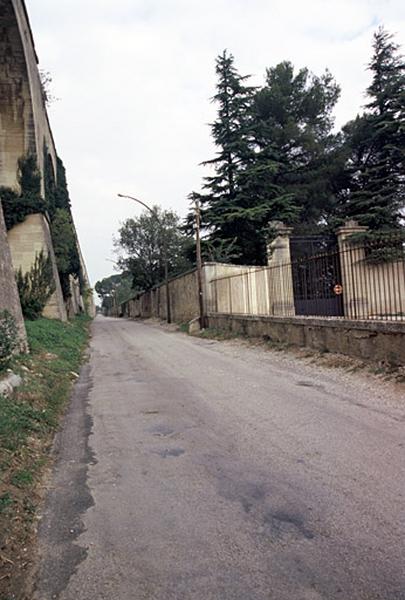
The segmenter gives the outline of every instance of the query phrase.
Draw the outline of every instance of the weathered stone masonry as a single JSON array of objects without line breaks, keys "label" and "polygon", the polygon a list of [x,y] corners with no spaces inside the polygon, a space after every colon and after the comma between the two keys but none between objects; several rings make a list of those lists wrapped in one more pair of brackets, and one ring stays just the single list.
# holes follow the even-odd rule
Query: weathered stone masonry
[{"label": "weathered stone masonry", "polygon": [[[56,175],[57,154],[48,118],[38,68],[38,60],[24,0],[0,0],[0,186],[10,187],[18,191],[18,159],[31,153],[36,157],[40,173],[44,176],[44,148],[47,149],[49,160]],[[47,219],[44,215],[37,214],[30,217],[11,231],[8,236],[14,270],[21,268],[24,272],[29,270],[39,249],[45,249],[53,260],[54,281],[56,290],[46,307],[45,316],[66,320],[67,313],[59,280]],[[70,312],[80,310],[83,304],[77,296],[77,285],[72,285],[72,295],[75,299],[70,305]],[[4,280],[5,274],[10,272],[9,268],[0,272],[0,287],[14,286],[9,276]],[[82,259],[82,269],[86,286],[90,287],[85,266]],[[0,219],[0,234],[4,240],[5,232],[3,219]],[[0,308],[11,308],[4,304],[5,294],[0,295]],[[2,263],[7,260],[3,251],[0,257]],[[94,305],[90,307],[93,314]],[[44,194],[44,183],[41,190]],[[77,241],[80,257],[81,252]]]}]

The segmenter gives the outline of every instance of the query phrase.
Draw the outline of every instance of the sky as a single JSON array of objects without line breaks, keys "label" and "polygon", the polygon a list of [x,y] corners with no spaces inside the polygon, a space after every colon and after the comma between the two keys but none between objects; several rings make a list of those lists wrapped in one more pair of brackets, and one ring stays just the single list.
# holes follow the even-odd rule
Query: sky
[{"label": "sky", "polygon": [[213,157],[215,152],[210,136],[209,123],[215,119],[215,106],[209,101],[215,90],[215,57],[226,48],[235,56],[235,65],[241,74],[250,74],[252,85],[263,85],[266,69],[288,59],[298,68],[307,67],[318,76],[328,67],[342,88],[341,97],[335,111],[336,128],[355,117],[365,102],[364,92],[370,80],[367,65],[370,59],[373,33],[381,23],[396,36],[397,42],[405,47],[405,2],[400,0],[59,0],[26,0],[41,68],[52,75],[51,92],[57,99],[48,110],[58,152],[66,167],[75,223],[92,284],[114,272],[113,237],[125,219],[139,214],[142,208],[131,201],[118,198],[117,193],[133,195],[148,203],[176,210],[183,217],[188,209],[187,195],[193,190],[199,191],[206,168],[199,166],[202,161]]}]

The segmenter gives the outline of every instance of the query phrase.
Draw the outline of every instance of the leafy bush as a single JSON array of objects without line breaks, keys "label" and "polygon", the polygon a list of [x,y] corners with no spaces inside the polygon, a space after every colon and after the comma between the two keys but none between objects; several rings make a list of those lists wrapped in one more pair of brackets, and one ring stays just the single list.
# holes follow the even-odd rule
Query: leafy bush
[{"label": "leafy bush", "polygon": [[6,310],[0,312],[0,371],[8,367],[12,355],[19,345],[19,341],[18,330],[15,318]]},{"label": "leafy bush", "polygon": [[55,290],[55,285],[53,275],[53,269],[50,255],[47,255],[42,251],[36,255],[35,261],[29,272],[23,274],[21,269],[16,273],[16,277],[22,310],[24,317],[30,320],[38,319],[41,316],[47,302]]},{"label": "leafy bush", "polygon": [[51,225],[51,231],[56,260],[63,293],[65,300],[70,297],[71,293],[69,276],[71,275],[78,278],[81,270],[80,260],[77,248],[77,240],[71,215],[69,211],[61,208],[56,208]]}]

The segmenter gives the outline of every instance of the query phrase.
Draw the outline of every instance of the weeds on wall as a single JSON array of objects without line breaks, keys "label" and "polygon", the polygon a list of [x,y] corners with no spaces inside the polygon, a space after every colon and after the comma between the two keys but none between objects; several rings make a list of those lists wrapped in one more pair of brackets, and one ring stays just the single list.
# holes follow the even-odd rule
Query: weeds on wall
[{"label": "weeds on wall", "polygon": [[81,265],[77,244],[77,240],[71,210],[71,206],[64,165],[60,158],[57,158],[56,173],[56,178],[47,147],[44,145],[44,178],[45,196],[49,214],[52,239],[64,298],[66,300],[71,296],[70,281],[70,275],[79,280],[81,292],[83,292]]},{"label": "weeds on wall", "polygon": [[18,181],[20,189],[19,193],[11,188],[0,187],[0,196],[7,230],[24,221],[29,214],[43,213],[49,218],[52,240],[63,294],[65,301],[71,296],[70,281],[70,275],[79,281],[81,293],[85,288],[83,277],[81,271],[81,264],[77,244],[77,240],[72,216],[70,199],[67,185],[65,169],[62,160],[57,157],[56,174],[47,146],[44,144],[44,199],[41,195],[41,176],[35,155],[29,155],[20,159],[18,165]]},{"label": "weeds on wall", "polygon": [[[44,170],[43,177],[44,199],[41,188],[42,177],[35,156],[31,154],[21,158],[18,163],[18,181],[20,189],[20,193],[10,188],[0,187],[0,199],[2,204],[6,226],[9,231],[17,224],[22,223],[29,214],[41,213],[47,216],[49,222],[55,256],[62,290],[66,302],[71,296],[71,289],[70,280],[71,276],[79,282],[80,292],[84,294],[86,287],[82,271],[75,228],[71,211],[71,206],[64,165],[58,156],[56,163],[56,172],[48,149],[45,144],[43,150]],[[33,284],[31,273],[24,276],[19,273],[19,283],[21,300],[23,304],[23,312],[26,318],[34,319],[39,317],[38,311],[43,302],[44,291],[42,279],[42,292],[35,283],[35,290],[30,288]],[[38,265],[33,265],[33,272],[37,279],[39,275],[37,271]],[[48,270],[52,274],[51,264]],[[31,292],[33,297],[29,298]]]},{"label": "weeds on wall", "polygon": [[9,311],[4,310],[0,312],[0,372],[4,371],[9,365],[14,352],[16,351],[19,345],[19,340],[18,329],[16,321]]},{"label": "weeds on wall", "polygon": [[16,274],[16,278],[20,299],[23,314],[26,319],[35,320],[40,317],[49,299],[55,291],[55,285],[53,275],[52,259],[42,251],[36,255],[34,263],[29,271],[23,275],[21,268]]},{"label": "weeds on wall", "polygon": [[28,155],[18,160],[18,174],[17,176],[20,189],[19,193],[8,187],[0,187],[0,196],[7,230],[24,221],[29,214],[43,213],[47,213],[47,202],[41,196],[41,175],[38,168],[36,159],[34,155]]}]

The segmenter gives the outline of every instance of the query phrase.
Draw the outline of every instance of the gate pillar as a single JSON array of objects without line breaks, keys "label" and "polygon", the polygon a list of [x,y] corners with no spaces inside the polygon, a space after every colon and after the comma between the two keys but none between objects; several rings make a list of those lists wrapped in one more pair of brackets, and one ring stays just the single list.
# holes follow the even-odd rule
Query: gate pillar
[{"label": "gate pillar", "polygon": [[367,231],[369,227],[361,226],[355,220],[350,220],[337,230],[337,234],[342,276],[344,316],[348,318],[363,318],[368,316],[368,304],[367,291],[366,286],[362,284],[365,280],[364,270],[365,268],[364,264],[365,252],[363,247],[358,247],[350,241],[351,236],[357,233],[363,233]]},{"label": "gate pillar", "polygon": [[282,316],[295,316],[294,295],[290,247],[290,238],[293,228],[287,226],[281,222],[275,221],[270,223],[270,227],[276,232],[276,237],[268,246],[268,266],[271,268],[267,269],[270,306],[271,311],[273,315]]}]

